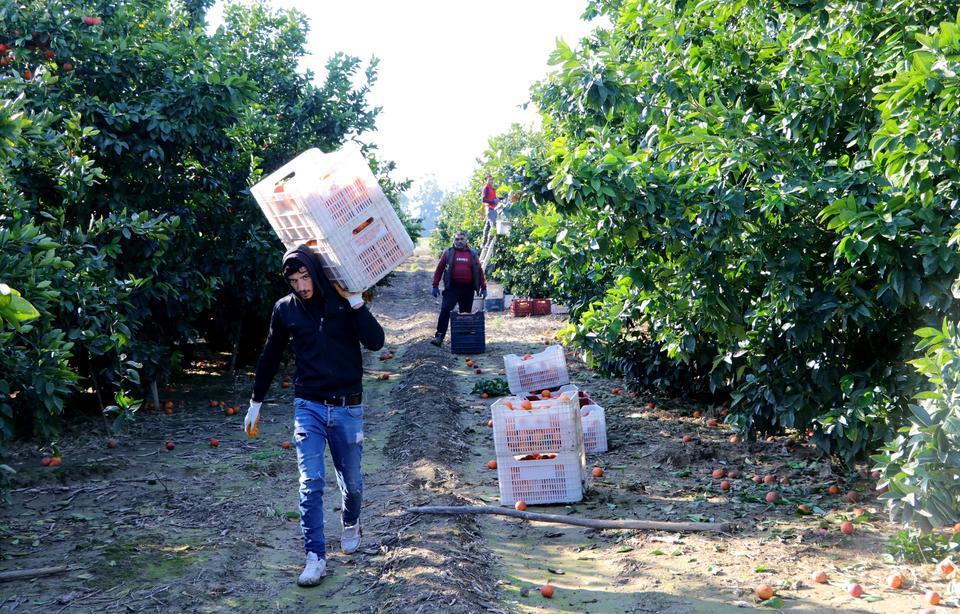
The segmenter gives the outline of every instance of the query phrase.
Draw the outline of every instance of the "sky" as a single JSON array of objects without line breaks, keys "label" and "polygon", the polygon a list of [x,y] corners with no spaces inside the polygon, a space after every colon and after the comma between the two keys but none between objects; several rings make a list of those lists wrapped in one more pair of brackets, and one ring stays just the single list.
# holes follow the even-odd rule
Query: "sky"
[{"label": "sky", "polygon": [[[520,109],[529,98],[530,87],[549,72],[547,61],[559,38],[572,46],[595,27],[579,19],[587,0],[486,0],[482,2],[459,0],[269,0],[275,8],[297,8],[311,20],[304,66],[322,78],[326,59],[338,50],[368,60],[373,56],[379,57],[378,80],[371,91],[370,104],[383,107],[377,122],[378,131],[363,137],[377,144],[383,158],[397,162],[394,179],[422,179],[432,174],[444,190],[466,183],[490,137],[506,132],[512,123],[535,126],[538,120],[534,108]],[[208,14],[208,22],[213,28],[222,20],[222,1]]]}]

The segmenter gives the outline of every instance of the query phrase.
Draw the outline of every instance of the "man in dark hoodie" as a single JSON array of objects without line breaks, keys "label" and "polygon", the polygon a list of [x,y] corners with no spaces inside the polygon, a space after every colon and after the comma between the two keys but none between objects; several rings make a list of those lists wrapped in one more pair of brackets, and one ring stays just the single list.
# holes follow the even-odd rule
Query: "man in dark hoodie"
[{"label": "man in dark hoodie", "polygon": [[260,408],[291,336],[296,361],[294,434],[300,477],[299,483],[300,521],[307,555],[305,567],[297,582],[302,586],[313,586],[319,583],[326,570],[323,508],[324,472],[324,448],[328,443],[342,497],[342,520],[341,550],[352,554],[359,546],[361,537],[360,518],[362,494],[361,458],[363,437],[362,368],[361,345],[370,350],[379,350],[384,344],[384,330],[365,305],[360,295],[347,293],[329,282],[317,257],[305,245],[284,254],[282,272],[293,291],[274,304],[267,341],[257,365],[254,389],[243,427],[250,437],[257,435]]},{"label": "man in dark hoodie", "polygon": [[467,245],[465,233],[459,230],[455,235],[453,246],[447,249],[441,257],[436,268],[432,282],[432,294],[435,299],[440,295],[439,284],[442,278],[444,285],[443,296],[435,336],[430,342],[434,345],[441,346],[449,324],[451,310],[457,304],[460,313],[471,313],[475,293],[485,298],[487,293],[485,277],[477,253]]}]

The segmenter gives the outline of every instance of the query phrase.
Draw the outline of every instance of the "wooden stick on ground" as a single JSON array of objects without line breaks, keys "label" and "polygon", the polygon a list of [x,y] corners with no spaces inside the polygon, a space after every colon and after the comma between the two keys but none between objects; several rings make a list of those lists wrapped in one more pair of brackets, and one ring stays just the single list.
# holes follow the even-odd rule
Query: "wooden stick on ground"
[{"label": "wooden stick on ground", "polygon": [[687,522],[677,522],[642,520],[600,520],[552,514],[537,513],[490,506],[426,506],[407,508],[406,513],[435,514],[489,514],[510,516],[535,521],[550,522],[601,529],[631,529],[654,530],[673,532],[692,532],[697,531],[728,532],[733,526],[729,523]]},{"label": "wooden stick on ground", "polygon": [[30,579],[36,577],[66,572],[69,568],[65,566],[57,566],[55,567],[48,567],[28,569],[0,572],[0,582],[24,579]]}]

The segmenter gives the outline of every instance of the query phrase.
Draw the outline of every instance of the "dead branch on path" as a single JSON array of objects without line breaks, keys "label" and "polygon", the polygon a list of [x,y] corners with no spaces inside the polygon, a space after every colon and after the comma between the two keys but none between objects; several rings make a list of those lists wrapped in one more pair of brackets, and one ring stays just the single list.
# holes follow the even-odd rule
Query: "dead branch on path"
[{"label": "dead branch on path", "polygon": [[425,506],[408,508],[405,513],[436,514],[486,514],[503,515],[535,521],[558,523],[600,529],[633,529],[678,532],[728,532],[732,527],[731,523],[685,522],[678,522],[643,520],[601,520],[530,512],[490,506]]},{"label": "dead branch on path", "polygon": [[28,569],[8,571],[0,572],[0,582],[28,579],[65,572],[69,569],[67,566],[57,566],[53,567],[48,567]]}]

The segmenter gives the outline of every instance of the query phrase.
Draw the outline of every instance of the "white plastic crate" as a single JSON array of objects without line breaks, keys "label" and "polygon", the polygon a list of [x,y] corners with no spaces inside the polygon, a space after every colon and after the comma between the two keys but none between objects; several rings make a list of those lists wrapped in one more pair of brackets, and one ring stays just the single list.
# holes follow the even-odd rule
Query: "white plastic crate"
[{"label": "white plastic crate", "polygon": [[569,377],[563,347],[559,345],[553,345],[525,360],[521,357],[514,354],[504,355],[504,361],[506,374],[510,391],[514,394],[521,394],[565,385],[569,383]]},{"label": "white plastic crate", "polygon": [[572,390],[557,393],[555,398],[530,401],[530,410],[522,407],[523,399],[519,397],[508,397],[497,401],[491,405],[495,448],[497,457],[550,452],[579,452],[584,449],[584,444],[577,390],[575,386],[569,386]]},{"label": "white plastic crate", "polygon": [[582,481],[585,469],[585,459],[582,451],[578,453],[572,452],[563,452],[556,454],[554,458],[530,460],[521,460],[522,456],[514,456],[498,457],[498,474],[501,504],[511,506],[521,499],[529,504],[568,503],[581,501],[583,493]]},{"label": "white plastic crate", "polygon": [[588,454],[595,454],[604,453],[608,451],[605,416],[604,409],[597,404],[583,406],[580,410],[582,415],[581,419],[585,452]]},{"label": "white plastic crate", "polygon": [[371,171],[362,153],[356,145],[349,143],[339,151],[326,154],[317,149],[309,149],[252,187],[251,192],[287,250],[305,244],[321,255],[328,279],[338,282],[351,292],[361,291],[371,287],[408,258],[413,253],[413,243]]}]

